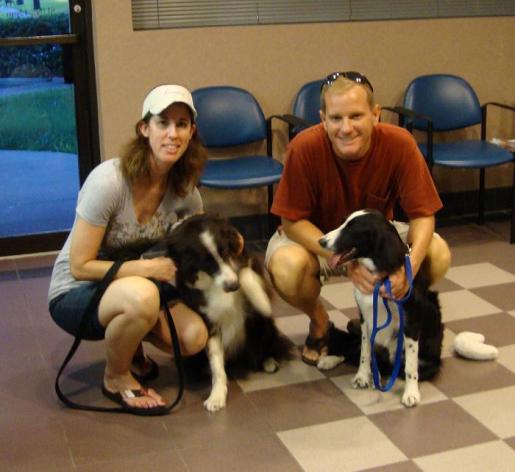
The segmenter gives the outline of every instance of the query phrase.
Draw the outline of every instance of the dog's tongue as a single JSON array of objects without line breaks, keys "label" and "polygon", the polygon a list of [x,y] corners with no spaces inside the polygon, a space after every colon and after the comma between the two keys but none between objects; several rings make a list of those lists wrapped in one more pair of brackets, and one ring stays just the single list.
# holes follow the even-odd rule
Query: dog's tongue
[{"label": "dog's tongue", "polygon": [[342,256],[341,254],[333,254],[328,260],[329,267],[333,270],[337,267]]}]

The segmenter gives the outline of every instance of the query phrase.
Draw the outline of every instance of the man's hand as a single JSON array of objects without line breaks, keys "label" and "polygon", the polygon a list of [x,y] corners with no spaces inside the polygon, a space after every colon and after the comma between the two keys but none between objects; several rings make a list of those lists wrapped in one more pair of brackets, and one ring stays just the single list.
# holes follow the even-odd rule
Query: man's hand
[{"label": "man's hand", "polygon": [[[356,261],[353,261],[347,264],[347,275],[356,288],[357,288],[363,293],[372,294],[375,286],[378,282],[384,279],[384,274],[371,273],[367,268]],[[389,275],[389,279],[391,284],[392,295],[394,299],[400,299],[408,292],[409,284],[406,275],[404,266],[397,271]],[[379,290],[379,295],[385,298],[391,298],[383,284]]]},{"label": "man's hand", "polygon": [[358,288],[362,293],[366,293],[370,294],[373,293],[374,287],[379,280],[382,278],[378,275],[369,271],[365,266],[356,261],[352,261],[347,264],[347,275],[356,288]]},{"label": "man's hand", "polygon": [[[394,299],[400,299],[408,292],[409,288],[409,283],[407,279],[405,269],[403,265],[399,270],[390,274],[388,278],[389,278],[391,286],[391,292]],[[388,298],[392,298],[387,292],[384,284],[380,289],[379,293],[381,297]]]}]

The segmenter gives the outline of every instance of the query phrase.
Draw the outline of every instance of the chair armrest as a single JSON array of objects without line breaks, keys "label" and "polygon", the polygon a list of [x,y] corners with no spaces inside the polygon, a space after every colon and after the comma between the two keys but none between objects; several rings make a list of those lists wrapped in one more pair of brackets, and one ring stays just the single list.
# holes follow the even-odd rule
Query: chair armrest
[{"label": "chair armrest", "polygon": [[313,124],[301,118],[291,114],[283,114],[281,118],[291,126],[294,127],[302,127],[306,128],[312,126]]},{"label": "chair armrest", "polygon": [[267,125],[269,120],[271,121],[274,118],[278,119],[288,124],[288,135],[290,141],[292,137],[293,129],[296,127],[306,128],[312,126],[313,124],[301,118],[291,114],[284,114],[282,115],[274,115],[270,116],[267,120]]},{"label": "chair armrest", "polygon": [[486,141],[487,119],[487,107],[490,105],[509,110],[515,112],[515,107],[503,103],[495,102],[487,102],[481,106],[482,113],[481,134],[481,139]]},{"label": "chair armrest", "polygon": [[510,110],[515,112],[515,107],[503,103],[495,102],[485,102],[487,103],[483,104],[482,108],[486,108],[487,106],[491,105],[506,109]]},{"label": "chair armrest", "polygon": [[304,120],[293,115],[285,114],[283,115],[273,115],[269,116],[266,120],[267,136],[266,144],[267,148],[267,155],[273,158],[272,151],[272,123],[273,119],[277,119],[284,122],[288,124],[288,133],[289,139],[291,139],[292,129],[296,126],[302,126],[307,127],[312,125]]},{"label": "chair armrest", "polygon": [[[418,119],[428,122],[428,129],[431,125],[432,128],[432,118],[426,115],[417,112],[408,108],[400,106],[388,107],[390,106],[383,106],[381,109],[390,111],[399,115],[399,119],[398,124],[403,127],[405,126],[411,132],[413,128],[413,122]],[[406,124],[405,118],[410,118]]]},{"label": "chair armrest", "polygon": [[427,129],[422,131],[427,132],[427,154],[425,157],[430,170],[433,165],[433,121],[431,117],[417,112],[408,108],[400,106],[391,107],[385,106],[381,108],[390,111],[399,115],[398,123],[400,127],[405,127],[411,133],[413,130],[413,125],[415,120],[422,120],[427,122]]}]

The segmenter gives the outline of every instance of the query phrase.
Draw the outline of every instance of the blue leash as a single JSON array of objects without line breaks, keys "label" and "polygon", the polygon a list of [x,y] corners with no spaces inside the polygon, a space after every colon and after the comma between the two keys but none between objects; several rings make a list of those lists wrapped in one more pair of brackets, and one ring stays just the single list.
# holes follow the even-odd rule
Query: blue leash
[{"label": "blue leash", "polygon": [[[403,304],[411,295],[413,284],[413,275],[409,255],[405,255],[405,265],[406,275],[409,285],[409,289],[405,297],[399,300],[395,300],[399,314],[399,327],[396,352],[393,370],[388,382],[384,387],[380,381],[380,376],[374,349],[375,339],[379,331],[387,327],[391,322],[393,317],[388,303],[388,299],[382,298],[383,303],[387,312],[387,319],[383,325],[378,326],[378,305],[379,291],[383,282],[379,282],[375,285],[373,295],[373,325],[370,339],[371,349],[371,356],[373,380],[376,389],[386,392],[390,390],[397,379],[401,364],[404,336],[404,315]],[[391,284],[388,278],[384,282],[385,287],[388,295],[393,298],[391,290]]]}]

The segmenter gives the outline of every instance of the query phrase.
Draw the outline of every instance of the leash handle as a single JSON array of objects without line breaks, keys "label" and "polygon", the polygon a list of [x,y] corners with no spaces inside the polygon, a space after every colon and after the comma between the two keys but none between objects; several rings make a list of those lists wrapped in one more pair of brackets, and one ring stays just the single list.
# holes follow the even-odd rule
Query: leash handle
[{"label": "leash handle", "polygon": [[[73,343],[68,352],[58,372],[55,382],[55,390],[58,397],[64,404],[71,408],[80,410],[117,413],[126,413],[127,411],[122,407],[104,407],[85,405],[77,403],[69,399],[62,391],[59,384],[60,378],[65,368],[77,350],[82,340],[82,334],[88,319],[88,314],[97,307],[102,296],[121,266],[125,262],[125,258],[115,261],[98,285],[87,306],[82,315],[78,330]],[[177,405],[182,398],[184,392],[185,380],[184,369],[177,332],[164,295],[163,283],[153,280],[159,288],[160,298],[160,304],[164,311],[166,319],[171,335],[174,353],[174,357],[179,379],[179,386],[175,401],[165,408],[170,411]]]},{"label": "leash handle", "polygon": [[[409,287],[407,294],[401,299],[395,301],[399,315],[399,329],[397,339],[397,344],[393,370],[388,382],[384,387],[381,383],[378,366],[374,348],[376,335],[381,330],[387,327],[391,322],[393,318],[387,298],[383,298],[382,301],[387,313],[387,319],[383,325],[378,326],[378,301],[380,288],[384,284],[380,281],[374,286],[373,297],[373,323],[370,341],[371,347],[371,358],[373,379],[375,388],[383,392],[389,391],[393,386],[398,376],[401,367],[404,337],[404,315],[403,304],[411,295],[413,284],[413,274],[409,255],[405,255],[405,269]],[[387,293],[393,299],[390,280],[387,278],[384,283]]]}]

